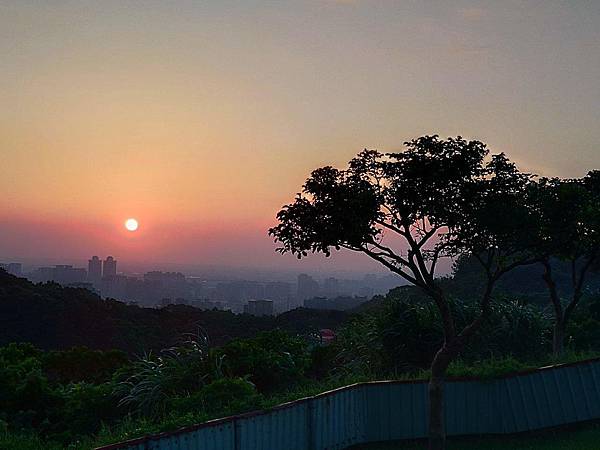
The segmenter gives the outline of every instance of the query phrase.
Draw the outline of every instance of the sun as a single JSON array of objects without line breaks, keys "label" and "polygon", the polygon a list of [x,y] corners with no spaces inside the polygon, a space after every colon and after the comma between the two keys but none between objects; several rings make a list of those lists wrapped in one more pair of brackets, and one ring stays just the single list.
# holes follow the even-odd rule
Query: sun
[{"label": "sun", "polygon": [[139,225],[137,220],[133,218],[130,218],[125,221],[125,227],[128,231],[133,232],[137,230]]}]

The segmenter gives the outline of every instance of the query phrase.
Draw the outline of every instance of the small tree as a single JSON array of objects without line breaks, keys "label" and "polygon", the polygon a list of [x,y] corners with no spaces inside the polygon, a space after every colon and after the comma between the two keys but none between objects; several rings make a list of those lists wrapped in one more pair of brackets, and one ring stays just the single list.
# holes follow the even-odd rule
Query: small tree
[{"label": "small tree", "polygon": [[[563,180],[559,179],[541,179],[533,190],[535,206],[539,214],[537,255],[544,268],[542,277],[546,284],[555,318],[553,334],[553,351],[557,356],[563,353],[567,323],[583,296],[587,278],[589,273],[600,259],[600,171],[593,171],[582,179]],[[560,294],[553,272],[553,263],[559,261],[565,262],[570,266],[571,286],[568,299],[564,302]]]},{"label": "small tree", "polygon": [[[365,254],[424,291],[435,302],[443,327],[445,340],[432,361],[429,388],[430,413],[429,424],[429,447],[436,450],[445,448],[443,391],[446,368],[480,327],[488,315],[494,285],[502,275],[515,267],[532,262],[523,249],[529,239],[520,229],[529,230],[530,214],[523,196],[531,177],[522,173],[502,154],[487,158],[488,150],[480,141],[466,141],[460,137],[443,140],[434,135],[422,137],[405,143],[406,151],[399,153],[382,154],[373,150],[366,150],[350,161],[347,170],[324,167],[313,171],[293,203],[284,206],[277,216],[279,224],[268,231],[282,246],[277,250],[283,253],[289,252],[301,258],[312,252],[322,252],[328,257],[333,249],[346,249]],[[436,268],[441,257],[473,256],[480,263],[485,274],[485,283],[477,317],[462,329],[457,329],[447,297],[436,277]]]}]

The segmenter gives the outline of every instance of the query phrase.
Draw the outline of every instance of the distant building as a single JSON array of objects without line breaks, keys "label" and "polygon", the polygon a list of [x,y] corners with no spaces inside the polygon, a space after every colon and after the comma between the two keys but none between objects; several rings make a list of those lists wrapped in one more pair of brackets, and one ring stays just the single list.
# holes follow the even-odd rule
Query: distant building
[{"label": "distant building", "polygon": [[0,263],[0,267],[10,274],[14,275],[15,276],[21,276],[22,274],[22,267],[21,263]]},{"label": "distant building", "polygon": [[167,284],[168,283],[181,283],[186,281],[185,277],[186,276],[179,272],[169,272],[155,271],[151,271],[144,274],[144,281],[156,281]]},{"label": "distant building", "polygon": [[249,300],[245,306],[244,304],[244,313],[249,314],[256,316],[260,316],[273,315],[273,300]]},{"label": "distant building", "polygon": [[34,282],[45,282],[52,281],[66,286],[76,283],[85,283],[87,279],[87,271],[83,268],[75,268],[71,265],[57,265],[53,267],[42,267],[35,270],[28,275],[29,279]]},{"label": "distant building", "polygon": [[128,277],[121,275],[111,275],[107,276],[105,271],[102,280],[100,289],[102,297],[108,298],[112,298],[122,300],[131,300],[128,294],[128,289],[129,281]]},{"label": "distant building", "polygon": [[333,298],[339,295],[339,283],[337,279],[332,277],[331,277],[324,279],[323,290],[323,294],[327,297]]},{"label": "distant building", "polygon": [[92,259],[88,260],[88,282],[89,282],[95,285],[99,284],[102,278],[102,262],[98,256],[93,256]]},{"label": "distant building", "polygon": [[104,262],[103,263],[103,271],[102,276],[105,277],[109,277],[116,276],[117,272],[117,260],[115,260],[112,256],[108,256]]},{"label": "distant building", "polygon": [[284,300],[286,301],[290,299],[292,295],[292,287],[291,283],[285,282],[266,282],[264,288],[264,297],[271,299]]},{"label": "distant building", "polygon": [[310,276],[306,274],[300,274],[297,279],[298,283],[297,290],[297,296],[300,301],[314,297],[319,295],[319,283]]},{"label": "distant building", "polygon": [[192,285],[188,283],[184,274],[177,272],[172,272],[152,271],[144,274],[143,279],[146,293],[145,298],[153,298],[156,294],[161,298],[167,297],[182,300],[176,300],[176,304],[185,304],[193,297],[192,292],[194,290]]},{"label": "distant building", "polygon": [[87,277],[87,273],[85,269],[81,268],[75,268],[71,265],[56,265],[54,271],[54,281],[55,281],[63,285],[66,285],[74,283],[82,283],[86,281]]},{"label": "distant building", "polygon": [[28,278],[33,282],[43,282],[54,281],[54,267],[40,267],[28,274]]}]

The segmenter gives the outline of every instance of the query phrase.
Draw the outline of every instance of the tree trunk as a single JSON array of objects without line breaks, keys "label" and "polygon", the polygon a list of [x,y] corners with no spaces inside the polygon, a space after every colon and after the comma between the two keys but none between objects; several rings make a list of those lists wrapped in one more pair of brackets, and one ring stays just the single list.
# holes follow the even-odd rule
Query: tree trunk
[{"label": "tree trunk", "polygon": [[564,351],[564,343],[566,331],[566,324],[563,318],[556,317],[553,333],[553,354],[556,356],[561,356]]},{"label": "tree trunk", "polygon": [[428,450],[445,450],[446,436],[445,430],[444,387],[446,370],[450,362],[452,357],[445,344],[436,354],[432,363],[431,372],[432,372],[428,387],[429,391],[429,443]]},{"label": "tree trunk", "polygon": [[429,424],[429,450],[444,450],[446,439],[444,421],[444,377],[434,377],[432,376],[429,382],[429,401],[430,405]]},{"label": "tree trunk", "polygon": [[563,312],[562,303],[552,275],[552,268],[550,263],[547,259],[542,262],[545,269],[544,273],[542,277],[546,284],[550,295],[550,299],[554,309],[555,322],[553,332],[553,354],[556,356],[560,356],[564,350],[564,341],[566,324],[568,312]]}]

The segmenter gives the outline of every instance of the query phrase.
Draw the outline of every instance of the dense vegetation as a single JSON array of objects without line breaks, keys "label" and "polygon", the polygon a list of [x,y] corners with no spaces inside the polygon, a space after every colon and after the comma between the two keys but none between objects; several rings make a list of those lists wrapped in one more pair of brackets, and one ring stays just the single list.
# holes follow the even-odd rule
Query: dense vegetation
[{"label": "dense vegetation", "polygon": [[184,305],[174,305],[161,309],[143,308],[112,300],[103,301],[99,296],[85,289],[66,288],[54,283],[48,283],[35,285],[25,279],[18,279],[0,270],[0,346],[15,342],[29,342],[42,349],[51,350],[69,349],[74,346],[85,346],[92,349],[105,350],[118,349],[130,354],[137,354],[152,350],[159,350],[176,343],[182,334],[196,332],[198,328],[204,329],[214,345],[220,345],[234,338],[254,336],[258,332],[279,328],[298,334],[304,334],[319,328],[334,328],[344,320],[346,313],[339,311],[323,311],[299,309],[274,317],[254,317],[247,315],[236,315],[227,311],[204,311]]},{"label": "dense vegetation", "polygon": [[[212,418],[270,406],[356,381],[380,378],[426,378],[431,360],[443,337],[435,306],[416,288],[402,287],[375,299],[337,323],[337,338],[331,345],[322,346],[311,330],[331,320],[313,319],[312,325],[276,328],[277,319],[271,319],[272,331],[259,331],[252,337],[239,337],[214,344],[203,327],[197,325],[174,333],[163,349],[150,348],[136,355],[119,350],[92,350],[81,346],[56,350],[42,350],[23,339],[0,348],[0,435],[0,448],[22,449],[53,448],[84,448],[200,422]],[[543,284],[523,295],[513,288],[520,285],[521,273],[516,273],[513,278],[507,278],[478,339],[471,342],[448,369],[449,376],[472,376],[489,377],[557,361],[551,356],[552,316],[542,301]],[[600,298],[595,276],[568,328],[568,352],[560,361],[588,357],[600,349]],[[5,302],[7,292],[36,292],[39,302],[47,301],[64,312],[77,299],[98,309],[109,306],[129,311],[129,307],[113,301],[103,302],[84,291],[59,288],[55,285],[32,285],[25,281],[4,275],[0,287]],[[471,293],[479,283],[466,262],[457,265],[454,277],[441,280],[453,294],[450,301],[457,320],[468,322],[476,312]],[[130,321],[131,335],[142,334],[147,324]],[[245,317],[247,321],[262,324],[263,319]],[[40,324],[39,335],[47,333]],[[20,298],[28,302],[24,293]]]},{"label": "dense vegetation", "polygon": [[[277,214],[278,223],[268,231],[279,245],[276,251],[292,254],[301,259],[314,252],[329,256],[335,251],[343,249],[365,255],[419,289],[425,306],[433,304],[444,334],[431,360],[428,388],[428,449],[445,450],[444,384],[451,364],[471,347],[475,335],[481,335],[498,309],[497,289],[504,278],[518,268],[541,263],[553,314],[552,351],[557,357],[563,354],[570,322],[584,297],[591,271],[600,261],[600,171],[592,170],[584,177],[576,179],[542,178],[523,172],[504,153],[490,154],[485,142],[466,140],[460,136],[443,139],[436,135],[426,135],[406,142],[402,152],[383,153],[366,149],[354,157],[343,170],[327,165],[312,171],[291,203],[285,204]],[[481,274],[479,286],[470,293],[479,295],[463,313],[447,284],[440,281],[439,260],[445,257],[478,265]],[[555,269],[568,263],[572,289],[570,297],[560,296]]]}]

